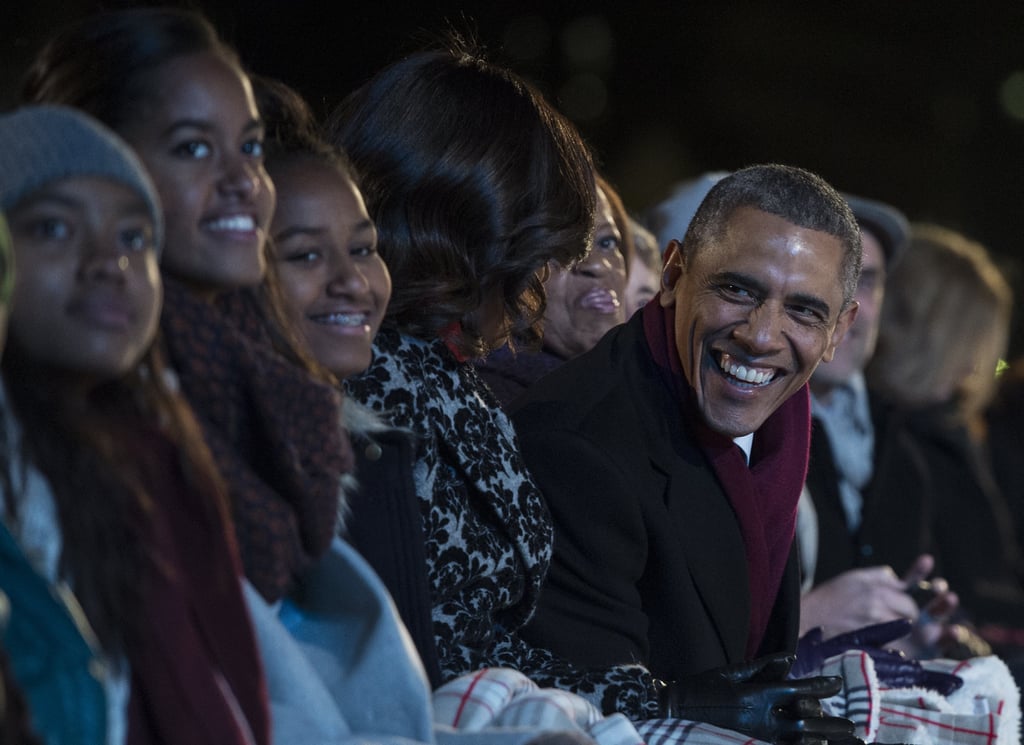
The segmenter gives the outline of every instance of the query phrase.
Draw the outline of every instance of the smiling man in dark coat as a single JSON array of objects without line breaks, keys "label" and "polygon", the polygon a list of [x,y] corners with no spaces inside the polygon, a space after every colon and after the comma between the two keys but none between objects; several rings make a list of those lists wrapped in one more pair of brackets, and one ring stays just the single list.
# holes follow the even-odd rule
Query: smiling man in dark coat
[{"label": "smiling man in dark coat", "polygon": [[[795,647],[799,607],[798,573],[793,546],[796,507],[807,466],[809,419],[807,380],[820,361],[828,361],[857,313],[853,295],[860,267],[861,246],[857,224],[846,202],[822,179],[801,169],[772,165],[743,169],[717,183],[700,207],[683,242],[671,241],[666,254],[661,294],[624,325],[612,330],[593,350],[568,363],[533,387],[515,406],[513,416],[525,460],[548,501],[556,524],[555,557],[530,631],[533,639],[578,664],[600,666],[638,661],[667,682],[663,714],[700,719],[772,740],[778,733],[713,718],[729,706],[696,710],[693,681],[716,669],[735,682],[737,667],[775,654],[770,665],[745,667],[762,688],[786,673],[776,663]],[[831,694],[809,689],[784,704],[774,703],[766,716],[790,720],[812,715],[816,699]],[[808,733],[816,726],[808,718],[799,729]],[[815,734],[820,740],[840,735],[826,731]]]}]

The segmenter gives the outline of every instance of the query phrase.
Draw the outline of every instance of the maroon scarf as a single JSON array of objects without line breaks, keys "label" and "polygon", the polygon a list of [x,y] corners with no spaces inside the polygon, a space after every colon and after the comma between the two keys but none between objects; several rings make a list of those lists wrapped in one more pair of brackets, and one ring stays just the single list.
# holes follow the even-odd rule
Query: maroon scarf
[{"label": "maroon scarf", "polygon": [[755,435],[749,468],[742,451],[731,439],[712,430],[705,423],[696,407],[691,387],[684,377],[675,340],[674,308],[663,308],[656,297],[643,308],[644,333],[653,358],[680,404],[685,422],[691,423],[699,445],[712,467],[736,514],[745,546],[751,597],[751,617],[746,651],[748,659],[756,656],[769,621],[794,538],[798,499],[807,473],[810,439],[810,407],[808,386],[804,386],[767,419]]},{"label": "maroon scarf", "polygon": [[209,502],[209,495],[190,487],[185,481],[176,449],[165,439],[153,432],[140,431],[127,450],[143,466],[153,510],[146,539],[153,560],[146,576],[140,638],[129,653],[132,689],[128,713],[127,745],[270,745],[270,725],[266,688],[260,656],[240,584],[241,569],[234,540],[219,508]]},{"label": "maroon scarf", "polygon": [[337,518],[341,475],[353,469],[351,446],[340,424],[341,394],[331,386],[319,382],[275,352],[268,340],[260,309],[248,293],[233,293],[219,305],[204,302],[179,284],[165,278],[165,297],[161,325],[173,368],[178,373],[182,391],[198,417],[215,460],[228,485],[236,534],[246,576],[269,602],[278,601],[290,588],[295,576],[326,551],[332,539]]}]

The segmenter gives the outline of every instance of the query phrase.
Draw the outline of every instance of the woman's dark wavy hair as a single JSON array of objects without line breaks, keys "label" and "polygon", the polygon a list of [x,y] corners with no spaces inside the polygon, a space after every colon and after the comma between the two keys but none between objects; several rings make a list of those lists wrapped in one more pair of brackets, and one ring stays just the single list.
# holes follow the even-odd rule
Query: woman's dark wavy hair
[{"label": "woman's dark wavy hair", "polygon": [[[169,374],[156,341],[133,370],[119,379],[98,384],[85,395],[66,384],[67,374],[42,366],[22,349],[15,339],[9,338],[3,355],[2,372],[8,404],[22,432],[22,448],[16,453],[8,442],[0,450],[0,483],[4,489],[7,517],[16,519],[22,496],[15,490],[13,472],[30,462],[46,477],[54,496],[63,545],[59,568],[61,576],[68,578],[102,648],[116,658],[133,646],[141,634],[140,613],[146,588],[143,579],[148,571],[167,571],[149,551],[145,540],[154,502],[146,486],[166,477],[168,465],[180,468],[187,486],[208,498],[202,500],[211,515],[228,524],[226,491],[191,410],[169,382]],[[157,431],[173,446],[164,452],[150,452],[139,446],[141,430]],[[178,463],[165,462],[169,451]]]},{"label": "woman's dark wavy hair", "polygon": [[521,344],[537,344],[545,301],[541,270],[549,260],[567,267],[584,256],[593,233],[595,193],[593,164],[590,152],[571,123],[548,104],[534,87],[512,72],[487,61],[457,38],[444,50],[418,52],[386,68],[340,104],[328,124],[329,139],[347,153],[360,177],[360,187],[378,231],[380,250],[393,278],[393,293],[385,323],[418,338],[433,339],[454,322],[462,323],[462,352],[476,357],[489,351],[479,325],[479,310],[493,298],[500,296],[512,341]]}]

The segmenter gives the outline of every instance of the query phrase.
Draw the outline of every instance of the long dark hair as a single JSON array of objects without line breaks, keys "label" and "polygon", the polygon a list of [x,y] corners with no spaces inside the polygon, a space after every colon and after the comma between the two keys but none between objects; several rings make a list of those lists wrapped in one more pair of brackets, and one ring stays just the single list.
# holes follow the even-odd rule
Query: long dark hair
[{"label": "long dark hair", "polygon": [[[112,11],[87,17],[61,30],[39,52],[22,83],[22,100],[27,103],[63,104],[84,110],[117,132],[143,115],[152,94],[151,79],[161,66],[178,57],[205,52],[219,55],[245,72],[234,49],[222,39],[208,19],[196,11],[175,8],[151,7]],[[224,309],[241,307],[258,313],[271,345],[286,359],[320,379],[330,380],[303,347],[303,342],[284,311],[275,269],[269,260],[266,278],[258,287],[237,290],[220,299]]]},{"label": "long dark hair", "polygon": [[584,256],[593,231],[595,192],[592,156],[573,126],[544,100],[534,87],[512,72],[491,63],[462,42],[454,39],[447,49],[417,53],[384,69],[337,108],[328,125],[331,140],[347,153],[360,177],[360,185],[370,214],[378,228],[380,251],[391,272],[394,288],[385,323],[419,338],[432,339],[453,322],[461,322],[463,353],[476,357],[488,351],[476,315],[488,298],[500,298],[514,343],[536,343],[545,303],[541,271],[550,259],[567,266]]},{"label": "long dark hair", "polygon": [[[166,453],[172,452],[188,487],[209,497],[202,502],[224,522],[228,518],[224,487],[191,410],[169,382],[170,377],[156,343],[144,356],[139,365],[123,377],[97,385],[84,396],[65,383],[66,375],[41,366],[11,338],[3,354],[2,373],[8,401],[22,434],[22,447],[17,453],[3,447],[0,471],[9,517],[16,517],[22,496],[14,491],[13,471],[31,463],[46,477],[55,499],[63,546],[58,573],[69,580],[105,652],[124,653],[139,637],[139,620],[146,571],[165,571],[149,553],[146,542],[153,501],[146,486],[167,472]],[[138,444],[162,439],[174,446],[163,452],[148,452]],[[147,429],[154,437],[139,439]]]},{"label": "long dark hair", "polygon": [[153,89],[149,84],[153,71],[174,58],[202,52],[216,53],[240,67],[236,52],[220,38],[212,24],[199,12],[172,8],[152,7],[112,11],[88,16],[63,28],[48,41],[38,53],[23,79],[21,93],[22,103],[61,104],[84,110],[117,132],[137,117],[150,99]]},{"label": "long dark hair", "polygon": [[[63,536],[62,573],[69,577],[104,650],[124,651],[136,637],[140,603],[145,589],[140,580],[153,561],[140,537],[146,534],[152,503],[146,484],[167,465],[133,451],[128,459],[125,446],[135,442],[141,428],[156,429],[160,437],[168,439],[189,487],[209,496],[207,508],[227,516],[225,489],[191,410],[171,383],[158,337],[137,368],[121,378],[98,385],[83,398],[64,385],[52,370],[43,369],[12,340],[3,354],[2,371],[11,407],[23,432],[23,456],[45,475],[54,493]],[[27,103],[63,104],[84,110],[116,131],[140,115],[149,98],[151,73],[168,60],[191,53],[214,52],[237,64],[237,54],[219,38],[213,26],[198,12],[165,8],[142,8],[91,15],[60,30],[40,51],[24,79],[21,98]],[[19,466],[7,460],[0,471],[9,495],[8,508],[16,511],[19,495],[11,493],[11,469]]]}]

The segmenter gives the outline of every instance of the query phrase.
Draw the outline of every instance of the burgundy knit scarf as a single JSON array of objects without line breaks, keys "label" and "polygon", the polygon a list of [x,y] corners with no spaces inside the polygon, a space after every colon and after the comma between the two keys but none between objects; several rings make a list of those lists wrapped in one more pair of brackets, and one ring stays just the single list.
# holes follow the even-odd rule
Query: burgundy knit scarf
[{"label": "burgundy knit scarf", "polygon": [[208,503],[209,494],[195,489],[185,481],[178,451],[162,436],[140,428],[133,443],[127,443],[126,454],[144,466],[153,513],[146,539],[153,561],[146,576],[141,638],[129,654],[132,689],[128,713],[127,745],[269,745],[270,723],[266,688],[260,656],[239,580],[241,568],[230,530],[216,506]]},{"label": "burgundy knit scarf", "polygon": [[200,421],[208,445],[229,488],[233,520],[246,576],[270,603],[288,592],[295,576],[328,549],[336,526],[341,476],[353,468],[352,448],[340,422],[341,394],[331,386],[317,381],[275,352],[268,340],[262,314],[248,293],[235,293],[217,305],[204,302],[178,283],[165,279],[165,297],[161,325],[173,369],[178,373],[182,391]]},{"label": "burgundy knit scarf", "polygon": [[806,385],[778,408],[755,434],[749,468],[742,450],[731,439],[710,429],[703,420],[693,400],[692,390],[683,373],[675,340],[674,308],[663,308],[656,297],[643,308],[644,333],[653,358],[668,386],[682,407],[684,421],[692,425],[698,444],[710,463],[736,514],[745,546],[751,598],[751,616],[746,651],[748,659],[756,656],[768,624],[794,538],[798,499],[806,476],[810,441],[810,415],[809,392]]}]

